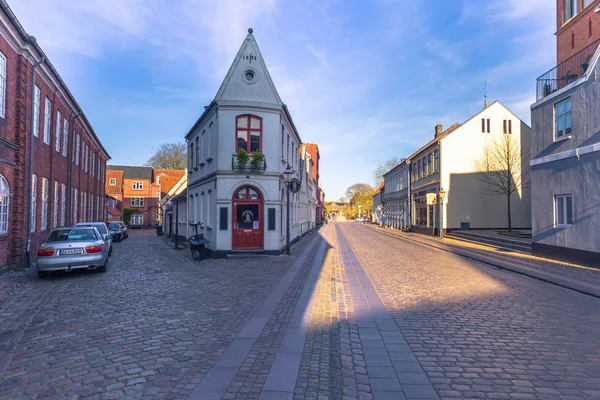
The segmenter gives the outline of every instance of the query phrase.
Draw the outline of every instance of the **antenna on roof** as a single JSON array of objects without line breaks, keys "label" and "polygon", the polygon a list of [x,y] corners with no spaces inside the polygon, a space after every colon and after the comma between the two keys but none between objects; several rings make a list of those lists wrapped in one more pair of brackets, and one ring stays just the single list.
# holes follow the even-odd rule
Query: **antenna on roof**
[{"label": "antenna on roof", "polygon": [[485,81],[483,91],[484,89],[484,109],[487,108],[487,81]]}]

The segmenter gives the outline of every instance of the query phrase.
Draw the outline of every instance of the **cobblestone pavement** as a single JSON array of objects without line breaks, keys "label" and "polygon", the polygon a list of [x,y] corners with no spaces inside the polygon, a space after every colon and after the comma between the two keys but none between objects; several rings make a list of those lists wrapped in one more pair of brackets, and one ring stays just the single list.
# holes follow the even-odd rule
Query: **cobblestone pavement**
[{"label": "cobblestone pavement", "polygon": [[491,399],[600,399],[600,300],[592,297],[507,272],[440,250],[387,235],[361,224],[335,223],[307,236],[294,246],[292,257],[266,256],[192,262],[187,251],[175,251],[149,231],[136,231],[124,243],[117,243],[107,274],[85,272],[40,281],[33,272],[0,275],[0,399],[166,398],[173,399],[344,399],[381,400],[466,398]]},{"label": "cobblestone pavement", "polygon": [[458,256],[384,235],[358,224],[341,224],[337,227],[347,239],[387,308],[392,315],[441,398],[540,399],[600,399],[600,301],[591,297],[492,268]]},{"label": "cobblestone pavement", "polygon": [[[9,273],[0,277],[0,399],[153,398],[186,398],[269,292],[289,268],[289,258],[270,256],[243,259],[191,261],[188,251],[175,251],[154,235],[154,231],[132,231],[129,239],[115,245],[107,273],[84,272],[58,275],[49,280],[38,280],[35,271]],[[301,250],[307,240],[303,240],[293,248],[294,254]]]}]

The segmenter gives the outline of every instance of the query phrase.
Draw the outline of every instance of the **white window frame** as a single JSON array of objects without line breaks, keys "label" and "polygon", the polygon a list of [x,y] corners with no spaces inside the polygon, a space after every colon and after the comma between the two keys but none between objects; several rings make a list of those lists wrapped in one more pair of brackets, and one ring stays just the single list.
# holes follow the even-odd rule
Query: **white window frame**
[{"label": "white window frame", "polygon": [[[562,140],[571,137],[572,131],[572,102],[570,97],[554,104],[554,141]],[[561,131],[559,131],[559,122],[564,119],[564,129]],[[564,111],[559,114],[559,107],[564,104]],[[569,126],[567,129],[567,121],[569,121]]]},{"label": "white window frame", "polygon": [[134,225],[143,225],[144,221],[143,223],[144,218],[143,214],[132,214],[131,217],[131,224]]},{"label": "white window frame", "polygon": [[109,181],[109,185],[114,186],[116,186],[116,178],[110,178]]},{"label": "white window frame", "polygon": [[92,177],[96,176],[95,175],[96,156],[96,155],[93,151],[92,153],[91,165],[90,172]]},{"label": "white window frame", "polygon": [[[565,23],[574,17],[578,14],[578,4],[579,0],[565,0],[564,3],[565,7],[564,8],[564,21]],[[570,10],[570,15],[569,13]]]},{"label": "white window frame", "polygon": [[66,184],[61,184],[61,213],[60,224],[61,226],[65,226],[65,222],[66,212],[65,214],[66,208]]},{"label": "white window frame", "polygon": [[68,145],[68,139],[69,135],[68,133],[69,125],[68,121],[65,117],[64,119],[63,128],[63,153],[62,153],[64,157],[67,157]]},{"label": "white window frame", "polygon": [[80,150],[81,142],[81,138],[79,134],[77,134],[76,137],[76,145],[75,164],[79,166]]},{"label": "white window frame", "polygon": [[32,176],[32,187],[31,208],[32,208],[31,219],[30,224],[31,222],[31,232],[35,232],[36,227],[36,223],[37,201],[37,177],[34,173]]},{"label": "white window frame", "polygon": [[42,178],[42,184],[41,191],[42,189],[41,210],[41,230],[43,231],[47,229],[48,215],[48,178]]},{"label": "white window frame", "polygon": [[61,143],[62,139],[61,134],[61,130],[62,114],[57,109],[56,126],[55,136],[56,136],[55,150],[60,153],[61,147]]},{"label": "white window frame", "polygon": [[[573,198],[572,194],[564,194],[560,195],[554,195],[554,223],[555,227],[569,227],[573,225]],[[571,206],[571,215],[568,215],[568,205],[567,207],[568,200],[570,200]],[[562,199],[562,211],[560,208],[559,203]],[[562,216],[562,224],[560,220]]]},{"label": "white window frame", "polygon": [[74,192],[73,200],[74,204],[73,209],[73,224],[76,224],[78,221],[77,216],[78,216],[77,212],[78,206],[78,189],[75,189]]},{"label": "white window frame", "polygon": [[58,193],[59,189],[59,185],[57,181],[54,181],[54,192],[53,213],[53,228],[56,228],[58,225],[58,213],[59,197]]},{"label": "white window frame", "polygon": [[44,118],[43,137],[43,141],[46,145],[50,143],[51,125],[51,102],[46,96],[45,101],[45,111]]},{"label": "white window frame", "polygon": [[143,190],[143,181],[133,181],[132,184],[132,190],[140,191]]},{"label": "white window frame", "polygon": [[5,55],[0,51],[0,117],[5,118],[6,114],[6,93],[7,71],[7,59]]},{"label": "white window frame", "polygon": [[4,176],[0,175],[0,234],[8,234],[9,218],[10,192],[10,188],[8,182]]},{"label": "white window frame", "polygon": [[40,88],[36,85],[35,84],[34,95],[34,109],[33,122],[32,120],[33,126],[34,136],[39,138],[39,123],[40,111],[41,93]]},{"label": "white window frame", "polygon": [[131,207],[138,208],[143,208],[144,206],[144,197],[131,197]]}]

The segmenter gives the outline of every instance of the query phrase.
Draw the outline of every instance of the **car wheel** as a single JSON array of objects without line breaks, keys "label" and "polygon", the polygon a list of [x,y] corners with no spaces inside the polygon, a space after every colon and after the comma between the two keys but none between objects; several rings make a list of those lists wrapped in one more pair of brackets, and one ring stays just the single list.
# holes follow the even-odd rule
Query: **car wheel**
[{"label": "car wheel", "polygon": [[39,271],[38,269],[38,278],[43,279],[45,279],[49,277],[50,273],[49,271]]}]

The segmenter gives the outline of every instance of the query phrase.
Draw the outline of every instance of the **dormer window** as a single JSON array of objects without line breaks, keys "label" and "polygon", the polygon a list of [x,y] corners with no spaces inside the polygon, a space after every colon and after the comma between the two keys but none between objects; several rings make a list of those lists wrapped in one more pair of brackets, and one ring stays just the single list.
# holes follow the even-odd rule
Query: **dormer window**
[{"label": "dormer window", "polygon": [[135,190],[143,190],[143,182],[141,181],[134,181],[132,184],[132,189]]},{"label": "dormer window", "polygon": [[116,185],[116,178],[110,178],[109,181],[109,185],[114,186]]}]

